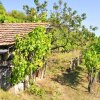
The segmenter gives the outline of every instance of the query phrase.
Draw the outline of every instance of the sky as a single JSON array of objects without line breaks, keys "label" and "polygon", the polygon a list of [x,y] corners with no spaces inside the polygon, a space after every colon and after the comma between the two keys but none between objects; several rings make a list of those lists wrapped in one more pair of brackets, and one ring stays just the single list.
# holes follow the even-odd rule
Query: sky
[{"label": "sky", "polygon": [[[87,19],[82,23],[88,27],[91,25],[99,27],[97,28],[99,29],[95,32],[97,36],[100,36],[100,20],[99,22],[100,18],[100,0],[64,0],[62,1],[67,2],[68,6],[70,6],[73,10],[77,10],[78,14],[86,13],[87,15]],[[23,5],[29,5],[30,7],[34,7],[34,3],[33,1],[35,0],[0,0],[3,4],[7,11],[10,11],[16,9],[20,11],[24,10],[23,9]],[[48,9],[51,10],[52,8],[53,3],[59,1],[57,0],[48,0]],[[40,2],[42,2],[45,0],[40,0]]]}]

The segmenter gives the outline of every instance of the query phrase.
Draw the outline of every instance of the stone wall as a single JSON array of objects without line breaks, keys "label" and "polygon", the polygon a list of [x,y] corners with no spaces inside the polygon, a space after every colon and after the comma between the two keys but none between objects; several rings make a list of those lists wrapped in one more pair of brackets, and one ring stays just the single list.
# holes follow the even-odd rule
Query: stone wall
[{"label": "stone wall", "polygon": [[3,90],[8,90],[9,89],[11,85],[9,81],[9,79],[11,76],[11,69],[7,67],[3,66],[4,67],[0,66],[0,88],[5,89]]}]

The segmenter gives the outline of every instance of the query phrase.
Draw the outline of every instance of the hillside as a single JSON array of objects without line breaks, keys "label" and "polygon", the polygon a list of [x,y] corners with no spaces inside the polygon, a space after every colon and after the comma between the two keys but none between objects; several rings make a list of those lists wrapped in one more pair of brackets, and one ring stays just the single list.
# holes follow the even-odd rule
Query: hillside
[{"label": "hillside", "polygon": [[[75,52],[65,53],[54,53],[51,55],[50,55],[48,63],[48,67],[45,78],[42,80],[38,80],[37,78],[37,82],[32,86],[34,87],[32,91],[32,89],[16,95],[6,92],[2,90],[0,90],[0,100],[100,100],[100,88],[98,89],[98,93],[96,94],[89,94],[87,90],[87,77],[85,73],[84,67],[81,66],[76,68],[78,69],[74,72],[69,74],[66,70],[69,66],[69,60],[73,57],[75,57],[79,55],[79,51],[73,51]],[[35,89],[35,93],[34,91]]]}]

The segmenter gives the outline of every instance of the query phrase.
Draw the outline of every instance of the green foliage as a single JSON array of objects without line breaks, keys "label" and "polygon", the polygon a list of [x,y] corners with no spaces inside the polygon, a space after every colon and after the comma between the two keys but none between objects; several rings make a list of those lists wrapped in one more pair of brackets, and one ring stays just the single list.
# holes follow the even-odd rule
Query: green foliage
[{"label": "green foliage", "polygon": [[50,52],[51,42],[51,37],[49,33],[47,35],[46,33],[46,29],[43,27],[38,27],[32,30],[34,31],[31,32],[23,38],[17,37],[15,47],[16,45],[16,51],[15,49],[14,56],[15,56],[13,60],[13,64],[14,66],[12,74],[12,84],[15,84],[21,81],[25,78],[25,76],[30,74],[30,72],[34,72],[37,69],[41,67],[43,67],[44,63],[43,64],[43,59],[46,60],[46,57],[49,52]]},{"label": "green foliage", "polygon": [[35,94],[37,96],[43,96],[45,94],[45,90],[34,84],[33,85],[32,84],[28,90],[29,93],[31,94]]},{"label": "green foliage", "polygon": [[[23,8],[23,9],[25,12],[25,14],[22,12],[16,10],[12,10],[12,11],[8,13],[5,9],[1,2],[0,5],[0,23],[6,23],[13,22],[11,23],[22,22],[50,22],[50,24],[52,28],[50,31],[51,34],[52,32],[52,50],[57,49],[61,51],[69,51],[77,48],[81,48],[85,46],[91,41],[92,41],[95,35],[94,34],[94,33],[89,30],[84,26],[82,26],[82,21],[86,19],[86,14],[84,13],[80,15],[78,14],[76,10],[72,10],[67,4],[66,2],[63,2],[63,0],[59,0],[57,4],[56,1],[53,6],[53,9],[50,14],[50,12],[47,8],[47,3],[49,3],[45,0],[42,2],[41,2],[38,0],[34,0],[34,2],[32,2],[36,5],[33,7],[29,7],[28,5],[24,5]],[[94,31],[98,28],[96,27],[90,26],[90,28],[93,32]]]},{"label": "green foliage", "polygon": [[11,23],[20,22],[25,22],[25,15],[21,12],[17,12],[19,11],[14,10],[10,13],[6,12],[6,11],[3,5],[2,4],[1,2],[0,4],[0,23],[6,23],[13,22]]},{"label": "green foliage", "polygon": [[84,52],[83,55],[84,53],[85,64],[89,72],[93,71],[92,70],[92,68],[96,70],[96,71],[99,70],[100,70],[100,36],[99,38],[95,38],[97,39],[92,43],[90,45]]},{"label": "green foliage", "polygon": [[53,10],[50,15],[49,21],[52,28],[50,31],[51,31],[53,37],[52,38],[52,50],[57,49],[63,51],[70,51],[74,49],[81,48],[82,48],[87,45],[87,43],[93,39],[95,35],[88,29],[83,26],[82,25],[82,21],[86,19],[86,14],[84,13],[80,15],[78,15],[76,10],[73,10],[69,7],[68,6],[66,2],[64,3],[63,4],[62,0],[58,0],[60,1],[58,3],[54,3]]},{"label": "green foliage", "polygon": [[0,14],[5,14],[6,12],[6,11],[2,3],[0,1]]},{"label": "green foliage", "polygon": [[8,14],[18,20],[23,21],[23,23],[26,19],[26,17],[24,13],[16,10],[13,10]]},{"label": "green foliage", "polygon": [[34,7],[30,8],[28,5],[24,5],[23,8],[26,14],[26,21],[29,22],[47,22],[47,11],[46,6],[47,8],[47,3],[45,0],[44,2],[40,4],[38,0],[34,0],[34,3],[36,7]]},{"label": "green foliage", "polygon": [[95,41],[92,42],[84,52],[83,54],[84,56],[85,64],[87,69],[88,75],[88,92],[90,92],[90,93],[94,91],[93,89],[92,91],[93,86],[97,86],[95,85],[93,85],[97,82],[97,78],[99,78],[98,73],[99,75],[100,67],[100,36],[99,38],[95,38]]},{"label": "green foliage", "polygon": [[22,20],[14,18],[14,17],[7,15],[0,15],[0,23],[13,23],[20,22],[24,22]]},{"label": "green foliage", "polygon": [[[26,75],[28,75],[32,72],[34,72],[41,67],[43,67],[44,63],[46,63],[42,60],[46,60],[48,54],[50,50],[51,47],[52,51],[56,50],[61,51],[70,51],[76,49],[82,49],[86,48],[86,49],[83,54],[84,56],[84,63],[86,66],[89,75],[90,74],[94,74],[91,76],[95,76],[95,74],[99,72],[100,75],[100,37],[98,38],[96,38],[94,32],[97,28],[97,27],[90,26],[90,29],[89,29],[82,25],[82,23],[86,18],[86,14],[84,13],[80,15],[78,14],[76,10],[71,10],[73,9],[69,7],[66,2],[63,2],[63,0],[59,0],[57,4],[56,1],[53,6],[53,10],[51,12],[48,10],[47,9],[47,1],[44,0],[41,4],[39,0],[34,0],[35,7],[29,7],[28,5],[24,5],[22,9],[26,12],[25,13],[15,10],[10,11],[12,12],[6,12],[6,10],[1,2],[0,3],[0,23],[4,23],[29,22],[49,22],[50,24],[50,28],[48,29],[48,33],[50,33],[53,35],[47,34],[45,28],[41,27],[38,27],[36,28],[31,32],[22,38],[19,37],[21,36],[17,36],[15,45],[16,49],[14,53],[14,58],[12,62],[14,66],[13,69],[12,73],[12,77],[11,81],[13,85],[14,84],[18,83],[24,79]],[[37,95],[41,95],[41,90],[39,90],[33,87],[30,91],[37,93],[35,94]]]}]

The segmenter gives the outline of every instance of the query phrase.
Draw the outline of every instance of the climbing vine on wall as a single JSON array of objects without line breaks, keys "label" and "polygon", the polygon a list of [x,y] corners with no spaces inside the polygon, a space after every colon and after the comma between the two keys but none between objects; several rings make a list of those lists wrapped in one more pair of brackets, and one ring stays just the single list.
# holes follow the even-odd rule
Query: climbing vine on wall
[{"label": "climbing vine on wall", "polygon": [[40,26],[34,29],[33,30],[33,31],[26,35],[22,38],[19,37],[21,36],[17,36],[15,46],[16,49],[14,53],[14,58],[12,62],[13,66],[14,66],[12,70],[12,78],[11,80],[12,84],[15,84],[22,81],[25,77],[25,76],[30,74],[30,72],[34,72],[36,70],[41,67],[43,67],[43,60],[45,56],[45,60],[47,56],[50,51],[51,45],[51,37],[50,33],[46,33],[46,29],[43,27]]}]

